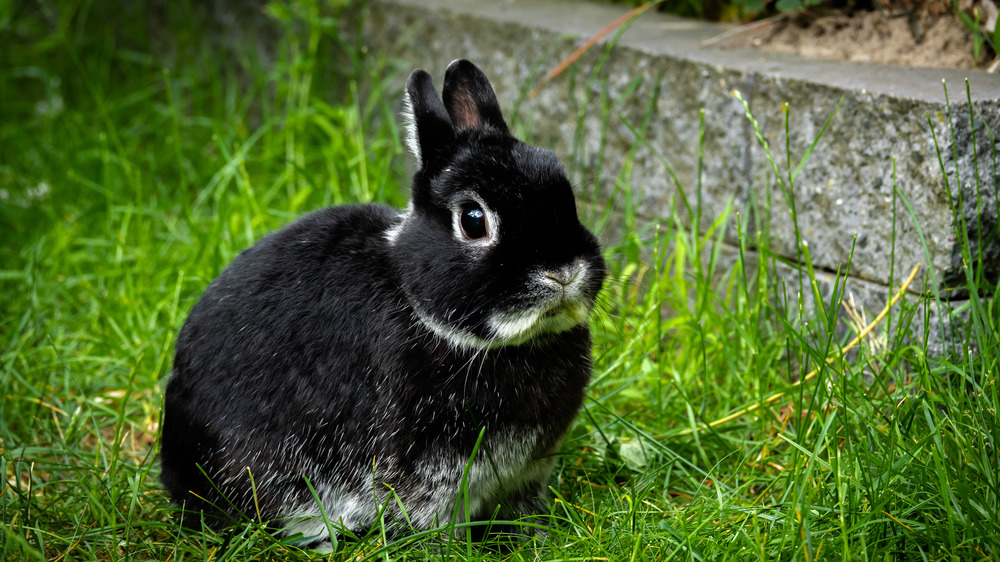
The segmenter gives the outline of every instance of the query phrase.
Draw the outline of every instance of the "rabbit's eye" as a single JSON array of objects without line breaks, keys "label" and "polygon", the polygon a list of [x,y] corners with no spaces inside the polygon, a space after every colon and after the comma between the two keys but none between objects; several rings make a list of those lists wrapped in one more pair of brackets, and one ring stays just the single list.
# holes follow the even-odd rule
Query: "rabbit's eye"
[{"label": "rabbit's eye", "polygon": [[486,214],[480,206],[475,204],[471,204],[462,206],[460,220],[460,224],[463,235],[470,240],[475,240],[483,238],[487,235],[487,223]]}]

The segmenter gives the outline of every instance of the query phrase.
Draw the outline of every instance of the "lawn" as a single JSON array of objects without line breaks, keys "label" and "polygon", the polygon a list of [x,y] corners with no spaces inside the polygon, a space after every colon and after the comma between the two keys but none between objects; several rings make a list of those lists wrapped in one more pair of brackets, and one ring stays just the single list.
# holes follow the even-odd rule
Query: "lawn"
[{"label": "lawn", "polygon": [[[292,1],[268,4],[266,25],[238,27],[196,1],[142,4],[54,0],[0,4],[0,416],[0,522],[0,558],[7,560],[182,560],[305,559],[323,555],[299,550],[252,522],[226,533],[183,529],[158,481],[157,440],[162,396],[178,331],[198,296],[235,255],[268,232],[311,210],[346,202],[377,201],[406,206],[408,181],[396,110],[407,70],[362,49],[350,38],[359,24],[353,11]],[[595,368],[585,405],[564,444],[551,483],[550,532],[512,548],[474,543],[444,529],[386,541],[379,530],[339,544],[332,559],[688,560],[727,559],[833,560],[911,559],[997,560],[1000,556],[1000,306],[996,285],[981,277],[983,258],[961,229],[968,301],[946,303],[924,286],[902,297],[884,319],[843,320],[843,284],[814,308],[799,307],[795,295],[815,291],[815,275],[803,247],[801,284],[790,286],[775,272],[780,258],[768,253],[768,224],[756,224],[731,264],[723,265],[722,233],[736,211],[718,218],[709,232],[694,232],[678,213],[653,222],[638,217],[628,202],[634,186],[625,175],[611,201],[599,201],[589,224],[606,233],[605,255],[612,270],[592,322]],[[954,307],[962,320],[955,345],[942,354],[928,353],[929,311]],[[791,181],[787,163],[775,156],[776,183]],[[894,220],[910,220],[905,199],[894,202]],[[875,326],[856,346],[851,342],[868,323]],[[680,186],[693,202],[696,186]],[[502,107],[516,94],[499,92]],[[976,118],[956,110],[951,119]]]}]

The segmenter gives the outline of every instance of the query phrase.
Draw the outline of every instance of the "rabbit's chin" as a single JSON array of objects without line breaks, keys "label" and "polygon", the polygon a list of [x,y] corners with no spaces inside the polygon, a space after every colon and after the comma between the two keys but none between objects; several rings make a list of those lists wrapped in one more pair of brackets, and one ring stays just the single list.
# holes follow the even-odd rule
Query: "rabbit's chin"
[{"label": "rabbit's chin", "polygon": [[591,308],[587,303],[567,300],[545,306],[539,306],[524,311],[495,313],[489,318],[487,324],[492,335],[487,339],[437,321],[432,316],[418,313],[421,322],[435,333],[457,348],[473,350],[492,349],[509,346],[521,345],[537,339],[569,330],[587,321]]},{"label": "rabbit's chin", "polygon": [[570,329],[586,321],[589,315],[590,309],[586,304],[575,301],[562,301],[553,306],[536,308],[516,313],[504,313],[494,314],[489,320],[489,326],[500,345],[519,345],[546,334],[556,334]]}]

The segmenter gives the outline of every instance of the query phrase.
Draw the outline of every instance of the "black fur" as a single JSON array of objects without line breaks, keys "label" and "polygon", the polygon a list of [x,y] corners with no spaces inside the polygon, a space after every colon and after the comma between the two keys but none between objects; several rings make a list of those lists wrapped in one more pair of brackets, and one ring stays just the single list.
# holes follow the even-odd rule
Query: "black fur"
[{"label": "black fur", "polygon": [[[385,501],[401,526],[392,491],[399,497],[415,527],[426,527],[451,521],[464,468],[484,427],[484,438],[468,479],[474,519],[488,518],[498,509],[507,518],[546,512],[545,491],[553,453],[580,406],[590,371],[590,340],[586,321],[531,335],[525,342],[501,337],[492,322],[551,305],[540,318],[564,314],[562,304],[592,306],[603,280],[604,266],[596,239],[579,222],[570,185],[554,156],[511,137],[489,82],[473,64],[458,60],[448,67],[442,102],[425,71],[414,71],[407,84],[421,165],[413,180],[411,209],[406,213],[375,204],[334,207],[315,212],[266,237],[237,257],[211,285],[192,310],[178,338],[173,373],[167,385],[161,444],[162,482],[176,500],[223,526],[247,516],[306,533],[310,544],[325,544],[324,527],[307,518],[320,514],[305,479],[315,488],[330,519],[358,531],[374,524],[378,507]],[[495,240],[476,246],[454,231],[456,208],[471,199],[484,205],[499,222]],[[571,264],[576,264],[577,279],[569,281]]]}]

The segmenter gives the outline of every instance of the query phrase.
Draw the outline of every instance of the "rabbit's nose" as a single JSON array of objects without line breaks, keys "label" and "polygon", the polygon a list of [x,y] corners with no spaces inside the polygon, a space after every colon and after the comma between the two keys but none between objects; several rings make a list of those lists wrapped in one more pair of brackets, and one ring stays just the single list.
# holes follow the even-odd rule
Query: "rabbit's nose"
[{"label": "rabbit's nose", "polygon": [[570,285],[580,277],[583,267],[582,263],[576,262],[572,264],[555,270],[548,271],[545,275],[546,279],[553,281],[564,288]]}]

